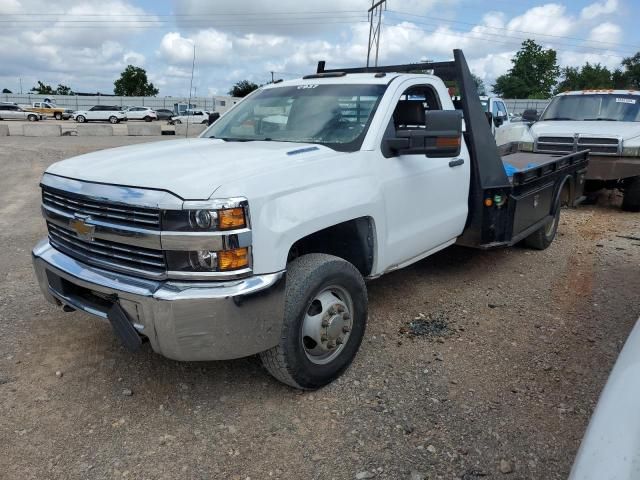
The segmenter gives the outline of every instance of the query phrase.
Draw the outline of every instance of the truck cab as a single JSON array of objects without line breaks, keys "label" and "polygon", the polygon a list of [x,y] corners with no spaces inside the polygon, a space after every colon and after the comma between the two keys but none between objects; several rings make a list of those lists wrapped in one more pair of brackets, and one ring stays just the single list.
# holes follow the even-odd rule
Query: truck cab
[{"label": "truck cab", "polygon": [[70,118],[70,114],[62,107],[58,107],[54,104],[45,101],[43,102],[33,102],[29,110],[42,114],[46,116],[50,116],[58,120],[66,119]]},{"label": "truck cab", "polygon": [[[259,354],[266,369],[281,382],[300,389],[316,389],[339,377],[353,360],[363,338],[367,320],[367,281],[404,267],[456,243],[480,249],[507,247],[520,242],[538,250],[549,247],[558,229],[561,205],[572,205],[582,192],[582,178],[588,161],[586,152],[552,155],[513,151],[501,158],[477,95],[475,86],[462,52],[456,49],[453,62],[330,70],[321,61],[316,72],[300,79],[263,86],[230,109],[196,139],[182,139],[95,152],[56,163],[42,177],[42,208],[49,236],[33,249],[34,268],[44,295],[51,302],[108,320],[124,345],[135,351],[147,339],[155,352],[177,360],[221,360]],[[444,80],[460,83],[461,110],[455,109]]]},{"label": "truck cab", "polygon": [[586,193],[593,193],[603,188],[617,188],[624,192],[622,208],[631,211],[640,211],[640,92],[633,90],[581,90],[562,93],[554,97],[537,122],[531,126],[528,142],[530,148],[535,152],[554,153],[574,152],[585,149],[590,149],[590,162],[586,177]]}]

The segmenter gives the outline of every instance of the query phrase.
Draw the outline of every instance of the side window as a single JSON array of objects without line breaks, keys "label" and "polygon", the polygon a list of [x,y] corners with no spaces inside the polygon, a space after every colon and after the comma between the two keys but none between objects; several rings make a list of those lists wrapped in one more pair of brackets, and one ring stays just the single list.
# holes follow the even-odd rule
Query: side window
[{"label": "side window", "polygon": [[495,110],[497,116],[500,117],[506,118],[508,116],[507,113],[506,108],[503,102],[494,102],[494,112]]},{"label": "side window", "polygon": [[88,111],[97,111],[101,108],[98,106],[94,106]]},{"label": "side window", "polygon": [[424,129],[426,118],[425,112],[428,110],[440,110],[441,106],[436,93],[431,86],[423,85],[410,87],[402,94],[394,111],[392,119],[396,131],[409,130]]}]

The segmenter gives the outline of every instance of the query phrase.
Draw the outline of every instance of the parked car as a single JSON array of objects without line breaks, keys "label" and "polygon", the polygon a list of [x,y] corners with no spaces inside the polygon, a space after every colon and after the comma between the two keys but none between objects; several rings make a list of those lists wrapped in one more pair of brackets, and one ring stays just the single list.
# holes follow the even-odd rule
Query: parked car
[{"label": "parked car", "polygon": [[158,120],[158,116],[156,112],[152,109],[148,107],[141,107],[136,106],[132,107],[129,107],[125,112],[128,120],[143,120],[147,122],[150,122],[154,120]]},{"label": "parked car", "polygon": [[583,439],[568,480],[601,480],[605,479],[626,480],[636,480],[640,478],[640,412],[639,404],[640,392],[640,321],[639,319],[627,340],[613,368],[602,392]]},{"label": "parked car", "polygon": [[[317,73],[300,79],[265,85],[229,110],[197,139],[180,139],[94,152],[50,165],[42,177],[42,209],[49,235],[32,250],[36,275],[45,298],[67,310],[80,310],[111,321],[114,332],[128,349],[137,350],[146,337],[153,350],[167,357],[185,361],[230,359],[259,354],[267,370],[277,379],[295,388],[316,389],[339,377],[353,361],[365,333],[367,306],[366,280],[400,269],[456,243],[481,249],[508,247],[522,241],[532,249],[545,249],[553,242],[560,222],[561,207],[581,196],[580,178],[588,164],[588,152],[551,155],[518,152],[501,159],[462,50],[454,50],[454,61],[419,65],[434,75],[415,74],[416,65],[327,70],[321,61]],[[461,112],[455,109],[444,81],[457,81],[462,95]],[[508,176],[504,165],[509,162],[514,171]]]},{"label": "parked car", "polygon": [[43,115],[36,112],[28,111],[19,106],[15,104],[7,103],[0,103],[0,120],[6,120],[10,119],[21,120],[36,121],[44,119]]},{"label": "parked car", "polygon": [[200,110],[187,110],[184,115],[175,116],[170,119],[169,124],[179,124],[183,123],[198,124],[208,124],[208,113],[204,111]]},{"label": "parked car", "polygon": [[121,121],[127,121],[127,116],[125,112],[121,111],[121,107],[104,105],[96,105],[90,109],[77,111],[72,114],[73,119],[80,123],[84,123],[90,121],[108,121],[113,124],[119,123]]},{"label": "parked car", "polygon": [[640,92],[632,90],[585,90],[562,93],[553,98],[537,122],[531,126],[527,142],[529,148],[536,152],[563,153],[589,149],[591,159],[587,173],[585,190],[587,194],[594,193],[603,188],[611,189],[616,188],[624,192],[622,208],[629,211],[640,211]]},{"label": "parked car", "polygon": [[158,119],[159,120],[169,120],[173,117],[177,115],[176,114],[173,110],[165,109],[155,109]]},{"label": "parked car", "polygon": [[[59,107],[52,103],[44,101],[46,102],[33,102],[31,106],[28,110],[42,114],[45,116],[50,116],[58,120],[66,119],[64,118],[65,108]],[[69,117],[65,118],[68,119]]]}]

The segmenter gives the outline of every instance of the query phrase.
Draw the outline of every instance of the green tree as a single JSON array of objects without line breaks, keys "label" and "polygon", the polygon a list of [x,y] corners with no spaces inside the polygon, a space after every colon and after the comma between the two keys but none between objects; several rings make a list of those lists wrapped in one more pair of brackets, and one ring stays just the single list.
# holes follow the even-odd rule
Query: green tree
[{"label": "green tree", "polygon": [[12,92],[12,91],[6,88],[5,87],[2,91],[2,93],[7,94],[11,94]]},{"label": "green tree", "polygon": [[529,39],[523,42],[521,48],[512,60],[512,67],[508,73],[497,78],[493,88],[494,93],[505,98],[523,98],[544,99],[550,97],[560,72],[557,62],[557,55],[555,50],[551,49],[545,50],[533,40]]},{"label": "green tree", "polygon": [[236,97],[244,97],[258,88],[260,86],[248,80],[243,80],[238,82],[233,86],[229,92],[230,95]]},{"label": "green tree", "polygon": [[58,84],[58,86],[55,91],[55,94],[60,95],[74,95],[74,93],[71,89],[70,87],[66,86],[67,85]]},{"label": "green tree", "polygon": [[592,65],[587,62],[583,67],[565,67],[561,72],[562,79],[556,88],[556,93],[575,90],[594,89],[607,89],[614,88],[614,82],[613,73],[607,68],[598,64]]},{"label": "green tree", "polygon": [[122,96],[156,96],[160,91],[151,83],[148,80],[146,71],[142,68],[131,65],[128,65],[119,78],[114,83],[114,94]]},{"label": "green tree", "polygon": [[47,85],[40,81],[37,81],[37,86],[34,86],[30,91],[35,93],[42,94],[54,94],[55,92],[53,88],[49,85]]},{"label": "green tree", "polygon": [[627,88],[640,89],[640,51],[634,55],[623,59],[622,64],[624,70],[619,73],[616,79],[619,82],[617,86],[620,88]]},{"label": "green tree", "polygon": [[476,75],[472,73],[472,78],[476,86],[476,88],[478,95],[482,96],[486,95],[486,89],[484,83],[484,82],[481,78]]}]

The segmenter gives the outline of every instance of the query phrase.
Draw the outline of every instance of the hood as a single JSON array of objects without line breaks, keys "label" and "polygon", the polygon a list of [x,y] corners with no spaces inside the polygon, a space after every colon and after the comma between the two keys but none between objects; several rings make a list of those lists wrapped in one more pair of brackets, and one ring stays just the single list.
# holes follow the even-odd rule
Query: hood
[{"label": "hood", "polygon": [[171,192],[186,200],[202,200],[210,198],[214,191],[225,183],[266,173],[276,173],[292,165],[320,156],[344,155],[321,145],[264,141],[256,142],[226,142],[217,139],[195,138],[147,143],[99,151],[79,156],[53,164],[47,169],[47,173],[80,180],[126,186],[157,189]]},{"label": "hood", "polygon": [[545,136],[572,136],[576,134],[592,135],[621,138],[625,140],[640,136],[640,122],[600,121],[541,121],[534,123],[531,127],[531,132],[534,137]]}]

